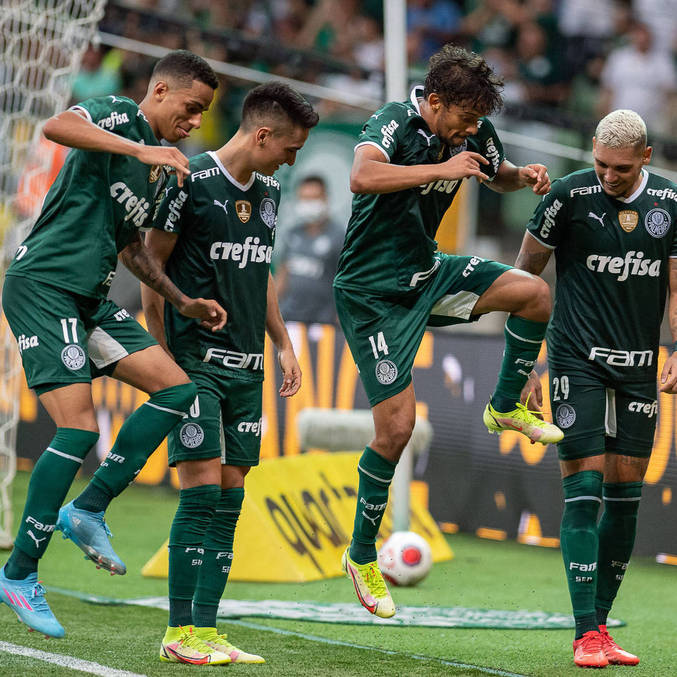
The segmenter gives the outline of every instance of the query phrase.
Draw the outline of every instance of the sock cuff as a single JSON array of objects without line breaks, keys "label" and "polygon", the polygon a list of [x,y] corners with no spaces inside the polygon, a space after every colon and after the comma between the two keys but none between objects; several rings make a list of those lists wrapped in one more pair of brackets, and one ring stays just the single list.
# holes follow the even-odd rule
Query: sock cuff
[{"label": "sock cuff", "polygon": [[221,490],[219,503],[217,509],[229,512],[240,512],[242,504],[244,499],[245,491],[243,487],[233,487]]},{"label": "sock cuff", "polygon": [[85,458],[91,448],[99,440],[99,433],[87,430],[71,428],[57,428],[56,433],[48,445],[47,450],[53,453],[58,451],[58,454],[67,458],[72,456],[73,460],[80,461]]},{"label": "sock cuff", "polygon": [[605,501],[616,502],[639,502],[642,492],[643,482],[637,482],[615,483],[603,483],[603,497]]},{"label": "sock cuff", "polygon": [[511,314],[509,315],[505,325],[505,332],[513,338],[523,342],[533,347],[537,344],[540,345],[545,336],[548,324],[548,322],[538,322],[519,317]]},{"label": "sock cuff", "polygon": [[397,464],[390,461],[379,454],[367,445],[358,463],[358,472],[362,473],[375,480],[385,484],[389,484],[393,477],[395,470]]},{"label": "sock cuff", "polygon": [[585,501],[587,500],[601,504],[602,500],[602,494],[603,476],[601,472],[597,471],[588,470],[575,473],[562,479],[562,483],[565,503],[577,501]]},{"label": "sock cuff", "polygon": [[200,499],[204,499],[209,500],[210,503],[216,503],[219,499],[221,490],[219,485],[213,484],[208,485],[201,485],[179,490],[179,500],[200,501]]},{"label": "sock cuff", "polygon": [[169,412],[185,416],[198,394],[197,386],[193,382],[189,382],[172,386],[155,392],[151,394],[150,399],[145,403],[157,407],[161,407],[176,411]]}]

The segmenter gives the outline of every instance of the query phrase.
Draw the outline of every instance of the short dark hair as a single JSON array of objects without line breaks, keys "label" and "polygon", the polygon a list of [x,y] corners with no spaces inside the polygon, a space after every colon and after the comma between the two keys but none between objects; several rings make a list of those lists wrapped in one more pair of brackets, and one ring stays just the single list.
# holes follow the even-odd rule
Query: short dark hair
[{"label": "short dark hair", "polygon": [[276,118],[286,118],[294,125],[309,129],[318,124],[319,116],[310,103],[298,92],[287,84],[275,81],[271,81],[253,88],[247,95],[243,103],[242,112],[242,125],[246,128]]},{"label": "short dark hair", "polygon": [[452,44],[446,44],[429,59],[429,68],[424,85],[424,98],[435,92],[446,106],[453,104],[470,107],[485,116],[498,111],[502,106],[502,96],[503,80],[495,74],[482,56]]},{"label": "short dark hair", "polygon": [[321,187],[326,194],[327,190],[327,184],[324,178],[317,174],[311,174],[303,177],[299,182],[298,186],[310,183],[315,183],[321,186]]},{"label": "short dark hair", "polygon": [[157,79],[163,76],[171,77],[188,86],[196,79],[215,90],[218,86],[218,79],[216,73],[202,57],[186,50],[175,50],[162,57],[155,65],[153,69],[151,79]]}]

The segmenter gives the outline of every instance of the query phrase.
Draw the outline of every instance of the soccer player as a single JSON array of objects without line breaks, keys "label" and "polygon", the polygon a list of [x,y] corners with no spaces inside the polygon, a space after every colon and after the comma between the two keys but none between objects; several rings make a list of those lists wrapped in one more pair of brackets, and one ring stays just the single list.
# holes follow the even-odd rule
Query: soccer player
[{"label": "soccer player", "polygon": [[235,663],[264,663],[263,657],[237,649],[216,629],[216,615],[233,559],[233,540],[244,496],[244,480],[251,467],[258,464],[262,426],[262,391],[264,340],[266,331],[276,347],[283,378],[280,397],[294,396],[301,384],[301,372],[279,310],[275,286],[270,270],[281,186],[273,174],[283,164],[292,165],[319,117],[310,104],[288,85],[273,82],[253,88],[244,99],[240,128],[222,148],[196,156],[190,160],[191,175],[182,188],[172,179],[147,238],[147,246],[165,266],[168,275],[177,285],[193,293],[213,295],[229,313],[225,329],[216,335],[183,318],[152,289],[142,288],[142,298],[149,329],[197,385],[198,394],[187,421],[174,429],[169,438],[169,461],[177,467],[180,484],[179,504],[169,535],[169,620],[159,654],[163,661],[201,663],[208,657],[184,652],[181,642],[188,632]]},{"label": "soccer player", "polygon": [[358,462],[359,484],[352,542],[343,557],[343,567],[353,581],[359,601],[370,612],[385,618],[394,615],[395,607],[376,563],[375,541],[387,503],[389,486],[398,460],[412,432],[415,421],[415,400],[411,369],[426,327],[473,321],[486,312],[498,310],[510,312],[505,328],[506,348],[497,387],[483,415],[489,432],[517,429],[531,439],[545,444],[561,439],[561,430],[531,414],[520,402],[520,392],[527,379],[545,333],[551,306],[549,288],[541,279],[505,265],[472,256],[449,256],[436,252],[435,232],[464,178],[475,177],[500,193],[530,186],[537,195],[547,194],[550,184],[546,167],[537,163],[518,168],[505,159],[503,149],[492,123],[484,116],[501,107],[500,81],[481,56],[448,44],[431,58],[424,87],[414,87],[409,101],[389,103],[374,113],[364,126],[356,147],[350,182],[354,197],[350,221],[334,284],[338,315],[371,405],[376,434]]},{"label": "soccer player", "polygon": [[[644,169],[652,157],[644,121],[634,110],[615,110],[599,122],[593,140],[594,168],[575,172],[555,181],[529,222],[516,263],[517,268],[539,275],[554,251],[557,274],[555,306],[547,337],[551,404],[554,417],[566,436],[558,445],[564,500],[561,528],[561,547],[575,620],[574,663],[582,667],[603,667],[608,664],[637,665],[639,658],[619,648],[607,631],[606,620],[629,563],[634,541],[643,480],[649,462],[657,419],[657,366],[660,330],[668,286],[670,291],[669,316],[673,339],[677,339],[677,185]],[[661,373],[661,392],[677,393],[677,342]],[[533,378],[525,390],[540,399],[540,382]],[[598,511],[603,504],[603,511],[598,524]]]},{"label": "soccer player", "polygon": [[[175,148],[160,146],[160,138],[176,143],[200,125],[202,114],[210,105],[218,80],[206,61],[186,51],[172,52],[156,63],[146,95],[140,105],[118,96],[90,99],[48,120],[43,131],[50,140],[73,148],[46,197],[41,214],[7,270],[2,299],[5,314],[18,343],[27,380],[58,428],[55,435],[33,469],[23,514],[12,553],[0,573],[0,597],[29,628],[60,638],[65,632],[45,602],[44,589],[37,579],[37,568],[56,526],[72,539],[93,561],[114,573],[125,574],[125,567],[110,546],[103,516],[108,503],[128,485],[166,434],[188,412],[197,388],[146,331],[125,311],[106,299],[118,258],[194,323],[216,331],[225,324],[225,312],[216,301],[189,297],[172,283],[142,243],[138,229],[149,223],[165,165],[173,167],[181,184],[189,172],[187,158]],[[112,448],[87,489],[78,499],[57,513],[83,460],[99,436],[91,392],[91,379],[105,373],[149,393],[151,398],[125,421]]]}]

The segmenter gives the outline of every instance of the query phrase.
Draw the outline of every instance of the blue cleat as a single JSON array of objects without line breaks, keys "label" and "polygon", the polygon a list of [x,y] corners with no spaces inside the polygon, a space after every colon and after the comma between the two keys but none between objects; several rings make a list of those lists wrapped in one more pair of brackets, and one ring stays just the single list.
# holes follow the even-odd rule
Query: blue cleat
[{"label": "blue cleat", "polygon": [[61,531],[64,539],[70,539],[85,553],[86,557],[94,562],[98,568],[104,568],[113,574],[124,575],[126,571],[126,566],[114,551],[109,541],[112,535],[104,520],[104,512],[93,512],[76,508],[72,501],[60,509],[56,525],[56,529]]},{"label": "blue cleat", "polygon": [[20,621],[27,625],[30,631],[34,630],[55,638],[60,638],[65,635],[65,631],[52,612],[45,599],[45,589],[37,579],[37,573],[30,574],[24,579],[16,580],[5,577],[5,570],[4,565],[0,572],[0,601],[9,606],[16,614]]}]

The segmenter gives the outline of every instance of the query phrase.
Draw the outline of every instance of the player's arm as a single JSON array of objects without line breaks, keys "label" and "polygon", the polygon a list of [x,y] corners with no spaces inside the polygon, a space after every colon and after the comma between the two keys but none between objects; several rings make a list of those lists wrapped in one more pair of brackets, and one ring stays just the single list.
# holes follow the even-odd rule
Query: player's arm
[{"label": "player's arm", "polygon": [[[165,301],[164,297],[141,281],[141,297],[143,310],[148,330],[151,334],[166,351],[170,353],[166,340],[164,328],[164,307]],[[152,229],[145,235],[145,245],[164,271],[166,263],[175,247],[178,234]]]},{"label": "player's arm", "polygon": [[669,295],[668,312],[669,322],[673,340],[673,349],[669,351],[669,355],[665,362],[661,375],[661,380],[660,391],[672,394],[677,394],[677,351],[673,350],[677,343],[677,258],[669,258]]},{"label": "player's arm", "polygon": [[515,262],[514,267],[536,275],[540,275],[544,269],[551,255],[552,251],[539,242],[529,231],[526,230],[521,247]]},{"label": "player's arm", "polygon": [[278,362],[283,374],[283,382],[279,391],[280,397],[288,397],[297,393],[301,385],[301,370],[295,355],[293,347],[280,312],[278,302],[275,281],[269,272],[267,293],[266,331],[278,351]]},{"label": "player's arm", "polygon": [[530,164],[523,166],[517,166],[507,160],[503,160],[493,181],[485,185],[495,191],[501,193],[516,191],[528,186],[531,186],[534,193],[538,195],[544,195],[549,192],[551,184],[549,176],[547,171],[547,167],[541,164]]},{"label": "player's arm", "polygon": [[183,185],[183,178],[189,174],[189,163],[185,155],[175,148],[167,146],[157,146],[141,144],[109,131],[104,130],[86,118],[85,112],[76,109],[62,112],[48,119],[43,129],[44,136],[57,144],[88,151],[95,151],[132,156],[144,164],[172,166],[176,171],[179,187]]},{"label": "player's arm", "polygon": [[218,331],[225,325],[227,317],[226,311],[214,300],[188,297],[177,288],[164,271],[163,265],[145,244],[138,231],[135,238],[119,255],[126,267],[145,284],[175,306],[181,314],[191,318],[199,319],[201,325],[214,331]]}]

